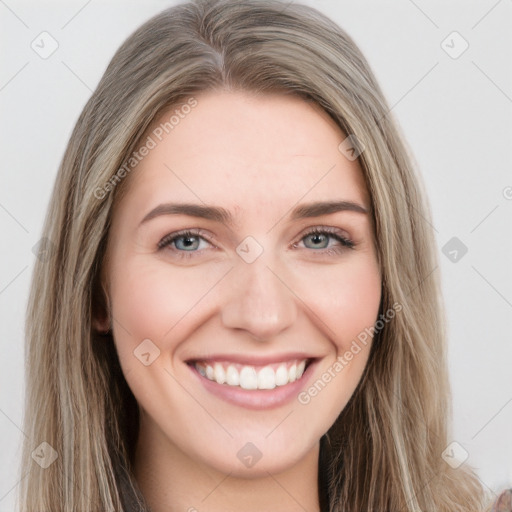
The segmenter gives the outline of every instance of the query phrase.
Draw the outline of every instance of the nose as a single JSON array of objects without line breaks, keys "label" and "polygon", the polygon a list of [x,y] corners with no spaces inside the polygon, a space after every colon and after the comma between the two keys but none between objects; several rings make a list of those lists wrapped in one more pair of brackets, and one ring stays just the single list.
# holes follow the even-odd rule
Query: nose
[{"label": "nose", "polygon": [[242,262],[232,275],[229,284],[229,299],[224,305],[221,312],[222,323],[225,327],[247,331],[252,337],[260,341],[270,340],[292,325],[295,321],[297,316],[297,308],[294,295],[285,279],[272,269],[261,258],[250,264]]}]

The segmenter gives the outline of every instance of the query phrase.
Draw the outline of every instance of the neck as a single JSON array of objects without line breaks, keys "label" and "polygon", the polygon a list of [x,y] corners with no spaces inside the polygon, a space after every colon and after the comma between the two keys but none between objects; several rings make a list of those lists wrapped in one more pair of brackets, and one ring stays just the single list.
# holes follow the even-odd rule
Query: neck
[{"label": "neck", "polygon": [[240,478],[230,473],[225,474],[198,460],[193,460],[165,437],[162,432],[155,432],[145,428],[142,422],[135,450],[134,465],[134,475],[141,491],[152,512],[224,512],[228,510],[237,510],[237,512],[258,512],[277,509],[283,512],[319,511],[318,469],[319,443],[302,458],[291,467],[277,473],[264,472],[259,476],[251,478]]}]

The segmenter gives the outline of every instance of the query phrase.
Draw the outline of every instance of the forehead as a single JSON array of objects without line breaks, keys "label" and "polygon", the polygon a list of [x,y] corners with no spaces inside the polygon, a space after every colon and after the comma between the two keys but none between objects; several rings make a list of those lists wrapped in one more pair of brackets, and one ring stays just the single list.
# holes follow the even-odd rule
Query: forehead
[{"label": "forehead", "polygon": [[249,208],[254,213],[270,211],[280,204],[295,205],[302,197],[305,201],[339,199],[358,201],[369,208],[369,199],[361,169],[356,161],[349,160],[337,148],[346,136],[331,118],[317,105],[295,96],[280,94],[255,95],[244,92],[214,91],[195,96],[190,108],[172,107],[156,120],[141,142],[153,146],[141,160],[130,175],[127,199],[142,208],[154,203],[180,199],[199,202],[222,204],[232,208],[235,214]]}]

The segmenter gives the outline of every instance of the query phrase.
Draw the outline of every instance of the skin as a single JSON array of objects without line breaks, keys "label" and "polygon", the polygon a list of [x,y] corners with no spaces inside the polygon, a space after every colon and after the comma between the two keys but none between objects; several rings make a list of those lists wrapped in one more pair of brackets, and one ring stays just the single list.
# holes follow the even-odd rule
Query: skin
[{"label": "skin", "polygon": [[[346,136],[320,107],[296,97],[273,94],[258,96],[244,92],[218,91],[197,95],[197,105],[139,164],[130,175],[127,190],[114,211],[109,239],[105,286],[110,304],[115,344],[126,379],[140,406],[140,433],[135,449],[134,475],[153,512],[184,511],[215,511],[319,510],[317,481],[319,441],[351,398],[366,365],[371,343],[366,344],[307,405],[294,398],[283,405],[259,411],[235,405],[209,392],[184,361],[214,353],[262,356],[300,351],[315,356],[317,362],[301,390],[306,390],[344,355],[357,335],[376,322],[380,300],[381,276],[376,254],[371,215],[348,210],[293,220],[289,212],[297,206],[318,201],[353,201],[370,211],[370,200],[359,164],[346,158],[337,148]],[[180,214],[161,214],[141,224],[142,219],[159,204],[181,202],[220,206],[232,213],[234,224]],[[167,234],[197,227],[210,237],[191,252],[172,244],[159,249],[158,244]],[[247,264],[235,249],[249,235],[264,249],[255,261]],[[312,227],[329,227],[354,242],[354,248],[347,248],[328,235],[320,240],[305,236]],[[161,352],[147,367],[133,353],[146,338]],[[248,441],[254,444],[263,456],[250,468],[243,464],[236,454]],[[108,327],[103,320],[97,320],[98,329]]]}]

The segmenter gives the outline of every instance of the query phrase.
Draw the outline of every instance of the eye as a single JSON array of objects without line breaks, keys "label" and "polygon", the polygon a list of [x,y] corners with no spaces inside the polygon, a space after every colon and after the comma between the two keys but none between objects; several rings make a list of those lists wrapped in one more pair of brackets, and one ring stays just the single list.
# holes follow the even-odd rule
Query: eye
[{"label": "eye", "polygon": [[[300,242],[303,242],[305,247],[308,249],[312,249],[329,253],[334,252],[341,252],[346,249],[351,249],[355,246],[354,242],[341,234],[338,229],[323,227],[321,228],[317,227],[310,230],[301,238]],[[293,245],[297,248],[298,243]]]},{"label": "eye", "polygon": [[[348,249],[352,249],[355,245],[353,241],[341,234],[340,230],[335,228],[323,227],[315,227],[302,236],[299,241],[293,244],[293,248],[299,248],[299,243],[303,243],[305,249],[313,249],[313,252],[321,254],[338,254]],[[207,235],[201,230],[189,230],[191,229],[168,234],[158,243],[158,250],[170,250],[177,258],[190,258],[195,256],[203,250],[211,247],[215,247],[208,239]]]},{"label": "eye", "polygon": [[193,255],[191,254],[200,251],[198,250],[206,249],[210,243],[199,230],[186,230],[180,232],[172,233],[164,237],[158,244],[158,249],[162,251],[165,247],[176,253],[177,256],[182,257],[188,257]]}]

